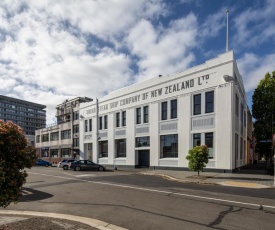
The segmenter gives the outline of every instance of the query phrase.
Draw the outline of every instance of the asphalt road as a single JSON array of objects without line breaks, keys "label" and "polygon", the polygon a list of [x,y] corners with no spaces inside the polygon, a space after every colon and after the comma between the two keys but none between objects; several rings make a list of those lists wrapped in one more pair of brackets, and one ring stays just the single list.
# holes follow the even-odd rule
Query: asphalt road
[{"label": "asphalt road", "polygon": [[170,181],[154,176],[141,175],[134,171],[96,172],[83,172],[67,171],[57,168],[36,167],[28,171],[29,176],[24,187],[23,195],[19,203],[8,207],[8,209],[18,210],[39,211],[60,213],[95,218],[115,225],[130,229],[258,229],[274,229],[275,223],[275,189],[253,189],[229,187],[213,185],[204,185],[192,183],[182,183]]}]

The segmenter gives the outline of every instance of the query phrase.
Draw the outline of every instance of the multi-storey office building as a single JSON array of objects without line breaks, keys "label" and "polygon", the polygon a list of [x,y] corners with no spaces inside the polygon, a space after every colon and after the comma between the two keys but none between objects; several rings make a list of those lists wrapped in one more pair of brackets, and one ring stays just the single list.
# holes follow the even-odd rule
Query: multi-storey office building
[{"label": "multi-storey office building", "polygon": [[37,128],[46,127],[46,109],[45,111],[46,106],[44,105],[31,102],[18,99],[0,95],[0,119],[6,121],[11,121],[16,124],[22,128],[24,133],[29,140],[30,144],[34,146],[35,131]]},{"label": "multi-storey office building", "polygon": [[246,146],[247,134],[246,115],[247,101],[242,79],[232,51],[223,54],[214,59],[207,61],[203,64],[172,75],[162,76],[147,80],[113,92],[98,100],[80,105],[80,113],[82,117],[80,121],[80,157],[85,159],[89,158],[98,163],[118,167],[134,167],[138,166],[160,168],[188,169],[188,163],[186,159],[188,151],[198,145],[206,144],[209,148],[209,162],[206,170],[219,171],[231,171],[246,164]]},{"label": "multi-storey office building", "polygon": [[77,158],[79,155],[79,108],[80,104],[84,102],[89,102],[93,99],[86,97],[78,97],[70,100],[66,100],[60,104],[56,106],[56,112],[57,124],[46,128],[36,130],[35,134],[36,136],[36,145],[37,151],[39,156],[46,159],[56,165],[61,159],[68,158]]}]

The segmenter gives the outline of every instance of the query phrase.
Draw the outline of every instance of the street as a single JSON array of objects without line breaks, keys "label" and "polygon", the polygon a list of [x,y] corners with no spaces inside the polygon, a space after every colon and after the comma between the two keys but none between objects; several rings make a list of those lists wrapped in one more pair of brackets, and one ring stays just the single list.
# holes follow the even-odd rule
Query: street
[{"label": "street", "polygon": [[10,205],[7,209],[14,210],[26,210],[67,214],[93,218],[111,223],[115,225],[130,229],[274,229],[275,223],[275,194],[274,189],[253,189],[212,185],[204,185],[192,183],[181,183],[166,180],[160,177],[142,175],[134,170],[123,171],[89,172],[64,170],[56,168],[35,167],[28,171],[29,176],[23,190],[23,194],[19,203]]}]

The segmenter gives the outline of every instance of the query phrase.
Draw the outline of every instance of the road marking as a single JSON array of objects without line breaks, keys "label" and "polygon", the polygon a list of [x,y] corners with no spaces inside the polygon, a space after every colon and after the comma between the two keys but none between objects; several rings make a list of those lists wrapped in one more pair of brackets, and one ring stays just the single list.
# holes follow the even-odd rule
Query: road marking
[{"label": "road marking", "polygon": [[76,175],[76,177],[89,177],[89,176],[93,177],[97,176],[94,174],[84,174],[80,175]]},{"label": "road marking", "polygon": [[[228,203],[239,204],[257,207],[261,208],[265,207],[268,208],[275,209],[275,206],[271,206],[262,204],[258,204],[242,202],[230,200],[220,199],[216,198],[208,197],[193,195],[182,193],[178,193],[167,191],[162,190],[150,189],[139,187],[130,186],[126,185],[116,184],[104,182],[91,181],[83,179],[79,179],[75,178],[73,180],[91,183],[96,184],[112,186],[117,187],[132,189],[136,190],[153,192],[165,194],[182,196],[196,198],[200,199],[218,201]],[[73,178],[70,178],[59,176],[50,175],[46,174],[37,173],[29,172],[32,174],[43,175],[43,176],[59,178],[64,179],[70,180]]]},{"label": "road marking", "polygon": [[31,192],[26,190],[22,190],[22,194],[25,195],[30,195],[34,193]]}]

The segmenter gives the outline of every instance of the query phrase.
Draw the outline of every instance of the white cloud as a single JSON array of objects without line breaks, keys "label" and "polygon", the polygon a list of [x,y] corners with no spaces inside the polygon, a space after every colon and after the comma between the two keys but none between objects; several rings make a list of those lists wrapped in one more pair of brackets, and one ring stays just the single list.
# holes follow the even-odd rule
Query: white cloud
[{"label": "white cloud", "polygon": [[196,17],[191,13],[185,17],[177,20],[171,21],[168,28],[164,28],[161,26],[154,28],[151,22],[145,19],[141,20],[132,28],[126,41],[133,54],[137,56],[138,58],[137,64],[139,69],[139,73],[136,80],[142,80],[158,76],[160,74],[167,74],[182,70],[189,66],[192,61],[194,61],[194,56],[190,49],[196,46],[197,26]]},{"label": "white cloud", "polygon": [[275,19],[275,13],[274,15],[275,7],[275,1],[271,0],[266,0],[264,5],[262,8],[256,7],[258,8],[249,8],[245,11],[244,11],[237,15],[234,19],[234,26],[237,31],[233,39],[236,43],[236,47],[240,45],[247,47],[252,47],[273,39],[274,41],[275,29],[275,24],[273,23]]},{"label": "white cloud", "polygon": [[244,82],[246,92],[249,92],[255,89],[259,83],[262,78],[264,78],[265,74],[269,72],[275,71],[274,64],[275,57],[275,53],[262,57],[256,55],[252,53],[247,53],[239,60],[238,61],[238,66],[242,75]]}]

